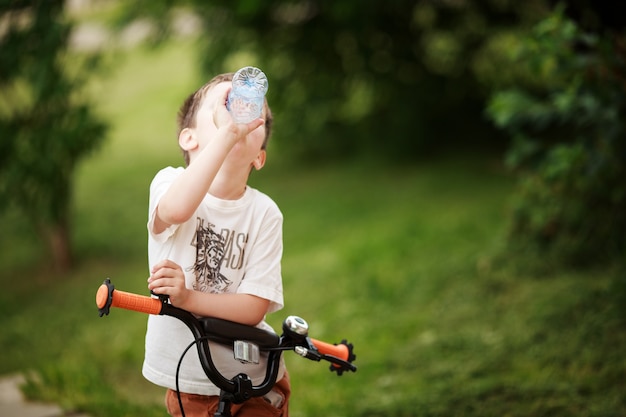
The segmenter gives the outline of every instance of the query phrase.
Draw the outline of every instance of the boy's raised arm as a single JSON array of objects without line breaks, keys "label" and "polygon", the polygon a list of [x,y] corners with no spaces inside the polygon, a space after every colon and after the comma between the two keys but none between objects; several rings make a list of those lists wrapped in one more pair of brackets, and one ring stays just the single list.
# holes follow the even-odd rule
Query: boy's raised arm
[{"label": "boy's raised arm", "polygon": [[196,129],[192,128],[184,128],[179,135],[179,143],[182,148],[194,154],[192,162],[174,181],[158,203],[154,225],[154,232],[158,234],[172,224],[181,224],[190,218],[203,200],[228,154],[236,143],[265,122],[261,119],[256,119],[247,124],[234,124],[226,107],[224,95],[223,100],[219,100],[213,106],[213,120],[217,128],[217,135],[210,140],[200,138]]}]

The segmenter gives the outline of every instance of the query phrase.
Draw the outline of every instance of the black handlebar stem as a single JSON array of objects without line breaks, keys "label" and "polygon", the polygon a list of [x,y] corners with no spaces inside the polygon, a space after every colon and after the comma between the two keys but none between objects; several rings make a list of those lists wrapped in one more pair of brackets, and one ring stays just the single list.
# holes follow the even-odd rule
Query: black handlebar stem
[{"label": "black handlebar stem", "polygon": [[[177,318],[185,324],[191,331],[195,340],[200,361],[203,370],[209,379],[219,388],[226,393],[230,394],[230,400],[234,403],[241,403],[252,397],[262,396],[268,393],[272,388],[277,378],[280,364],[280,358],[283,351],[277,350],[269,351],[268,358],[267,372],[263,381],[258,386],[253,386],[252,383],[245,374],[240,374],[230,380],[224,377],[216,367],[212,359],[210,350],[207,339],[212,339],[211,335],[207,335],[196,317],[187,311],[173,306],[162,299],[163,305],[160,314]],[[282,346],[290,345],[281,337],[279,345]]]},{"label": "black handlebar stem", "polygon": [[236,387],[234,382],[223,377],[214,365],[205,335],[194,316],[187,311],[173,306],[163,300],[163,306],[160,314],[177,318],[185,324],[192,333],[196,343],[202,366],[204,371],[217,387],[228,392],[234,392]]}]

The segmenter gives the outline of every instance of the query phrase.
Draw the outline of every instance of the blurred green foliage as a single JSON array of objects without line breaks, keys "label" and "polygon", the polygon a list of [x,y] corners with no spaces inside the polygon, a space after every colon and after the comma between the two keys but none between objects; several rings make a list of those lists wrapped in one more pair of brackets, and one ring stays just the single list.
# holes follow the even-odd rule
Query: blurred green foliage
[{"label": "blurred green foliage", "polygon": [[[619,16],[622,9],[606,2],[533,0],[525,3],[490,0],[444,2],[399,0],[383,2],[304,0],[255,2],[246,0],[180,1],[138,1],[122,9],[122,21],[150,15],[163,29],[158,36],[167,36],[168,14],[187,6],[201,21],[200,56],[206,76],[252,64],[263,68],[270,78],[269,96],[277,119],[276,139],[281,149],[304,162],[367,154],[399,160],[416,161],[433,148],[462,150],[468,148],[499,151],[509,147],[508,160],[521,178],[511,223],[511,236],[516,246],[531,247],[566,262],[587,263],[623,255],[626,228],[623,119],[625,82],[623,22]],[[587,28],[582,31],[573,20],[564,18],[566,12]],[[484,107],[497,128],[486,121]]]},{"label": "blurred green foliage", "polygon": [[[251,64],[263,68],[270,78],[270,96],[277,123],[275,138],[277,150],[299,161],[315,161],[367,154],[398,160],[416,161],[431,150],[477,148],[500,151],[509,146],[507,135],[513,137],[507,159],[521,174],[519,197],[513,219],[512,235],[543,250],[550,246],[571,259],[591,259],[623,251],[624,210],[622,117],[624,37],[603,31],[583,32],[571,21],[550,17],[536,28],[531,40],[523,40],[532,25],[550,13],[552,0],[536,0],[520,3],[498,0],[457,1],[453,2],[393,0],[372,2],[315,0],[265,1],[142,0],[133,2],[109,2],[103,19],[123,25],[147,16],[161,30],[153,32],[158,40],[166,39],[177,25],[199,24],[198,49],[204,78]],[[0,150],[0,207],[21,206],[58,253],[66,244],[75,163],[100,144],[106,128],[80,93],[85,77],[97,64],[97,55],[79,55],[66,49],[72,22],[62,12],[64,1],[2,1],[4,32],[1,37],[0,72],[0,132],[3,138]],[[620,28],[619,13],[603,10],[604,2],[566,1],[566,11],[590,28]],[[483,107],[494,90],[488,113],[499,129],[486,122]],[[174,19],[186,10],[198,19]]]},{"label": "blurred green foliage", "polygon": [[72,197],[72,183],[77,162],[101,143],[105,130],[105,124],[95,116],[80,90],[85,81],[85,75],[96,63],[88,56],[79,61],[66,50],[71,24],[63,18],[64,1],[32,1],[4,1],[0,3],[0,16],[3,28],[0,38],[0,210],[15,208],[26,216],[33,227],[49,245],[57,268],[63,269],[70,266],[71,260],[69,221]]},{"label": "blurred green foliage", "polygon": [[606,36],[582,31],[576,23],[564,16],[562,9],[556,9],[555,13],[535,26],[532,32],[519,46],[511,64],[525,70],[526,79],[517,79],[513,85],[494,94],[489,104],[488,112],[495,124],[509,132],[513,139],[507,158],[509,165],[518,172],[519,182],[510,231],[517,248],[525,247],[557,262],[582,265],[623,257],[626,246],[626,133],[623,126],[626,115],[626,54],[623,46],[626,39],[623,35]]},{"label": "blurred green foliage", "polygon": [[506,44],[492,41],[518,33],[547,12],[544,0],[517,2],[490,0],[444,2],[403,0],[385,1],[277,0],[269,1],[231,0],[201,1],[144,0],[126,3],[122,23],[147,15],[163,28],[168,23],[166,9],[173,14],[182,7],[189,7],[201,20],[200,56],[206,78],[224,71],[233,71],[244,65],[256,65],[265,71],[270,81],[269,97],[277,120],[276,139],[282,150],[308,160],[343,158],[357,154],[372,153],[378,156],[414,161],[432,148],[472,147],[486,144],[503,148],[498,131],[485,121],[482,108],[487,96],[485,81],[494,57],[503,54]]}]

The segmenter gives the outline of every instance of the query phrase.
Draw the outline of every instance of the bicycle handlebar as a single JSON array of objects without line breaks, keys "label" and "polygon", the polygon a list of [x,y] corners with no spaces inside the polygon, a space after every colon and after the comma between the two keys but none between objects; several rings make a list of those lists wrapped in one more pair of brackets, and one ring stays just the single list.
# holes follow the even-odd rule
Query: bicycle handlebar
[{"label": "bicycle handlebar", "polygon": [[[206,338],[223,343],[225,338],[233,342],[237,339],[236,335],[210,335],[203,327],[201,321],[189,312],[173,306],[163,297],[157,298],[116,290],[110,280],[106,279],[98,289],[96,295],[96,302],[100,317],[108,315],[112,307],[155,315],[166,315],[178,318],[191,330],[197,342],[198,352],[203,369],[210,380],[221,389],[232,394],[234,402],[243,402],[251,397],[264,395],[273,387],[278,374],[279,360],[282,350],[293,350],[298,354],[306,358],[317,361],[324,360],[331,362],[330,370],[340,375],[345,371],[356,371],[356,367],[352,363],[356,358],[353,352],[353,345],[344,340],[338,344],[331,344],[308,337],[308,324],[301,318],[291,315],[283,322],[283,335],[278,338],[275,346],[267,346],[259,347],[260,350],[269,351],[266,377],[260,385],[254,387],[249,379],[241,379],[241,374],[230,380],[222,376],[213,363]],[[244,330],[247,335],[266,331],[252,327],[212,318],[211,323],[221,323],[222,328]]]},{"label": "bicycle handlebar", "polygon": [[[114,307],[153,315],[157,315],[161,314],[163,303],[159,299],[118,290],[115,290],[115,297],[106,284],[102,284],[99,288],[96,294],[96,304],[100,312],[100,316],[107,314],[110,307]],[[332,344],[311,338],[311,341],[320,354],[333,356],[342,360],[348,361],[350,357],[349,347],[344,344]]]}]

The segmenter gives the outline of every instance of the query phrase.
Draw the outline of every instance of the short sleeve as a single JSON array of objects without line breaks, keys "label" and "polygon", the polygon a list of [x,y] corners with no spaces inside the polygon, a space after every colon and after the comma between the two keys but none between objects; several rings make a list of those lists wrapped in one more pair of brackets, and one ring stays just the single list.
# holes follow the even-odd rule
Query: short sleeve
[{"label": "short sleeve", "polygon": [[167,191],[175,179],[185,168],[179,168],[167,167],[158,172],[152,181],[150,186],[149,207],[149,214],[147,226],[148,231],[151,238],[158,242],[163,242],[173,235],[177,229],[178,225],[171,225],[161,233],[157,234],[153,233],[154,227],[154,223],[156,215],[156,211],[160,200]]},{"label": "short sleeve", "polygon": [[281,262],[283,249],[282,232],[283,216],[275,205],[267,212],[261,229],[253,245],[254,249],[250,252],[244,278],[236,292],[251,294],[264,298],[270,301],[268,313],[276,312],[284,307],[281,268]]}]

